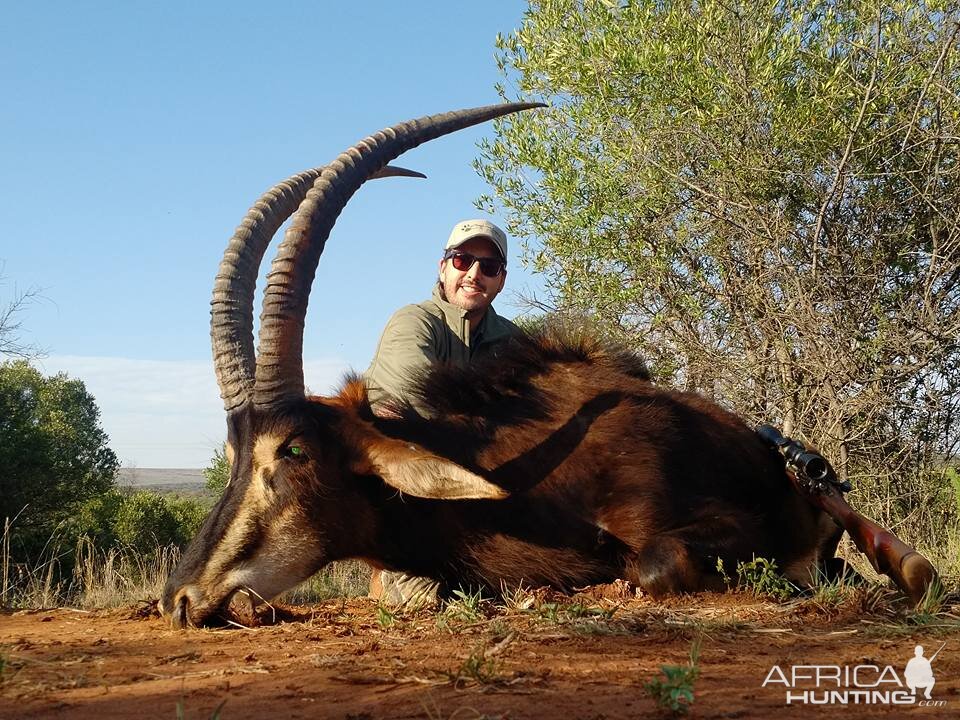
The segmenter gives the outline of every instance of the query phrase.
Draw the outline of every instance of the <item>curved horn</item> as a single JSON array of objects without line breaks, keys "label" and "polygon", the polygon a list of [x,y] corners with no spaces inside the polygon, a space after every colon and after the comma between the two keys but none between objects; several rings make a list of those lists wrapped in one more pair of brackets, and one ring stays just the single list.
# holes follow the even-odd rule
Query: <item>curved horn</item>
[{"label": "curved horn", "polygon": [[350,198],[362,184],[388,162],[410,149],[430,140],[485,121],[533,107],[543,107],[543,103],[507,103],[429,116],[399,124],[370,136],[340,155],[324,169],[296,213],[273,262],[264,296],[253,402],[259,406],[271,407],[304,397],[302,346],[304,326],[309,294],[320,256],[336,219]]},{"label": "curved horn", "polygon": [[[307,192],[323,171],[323,167],[306,170],[283,181],[264,193],[250,209],[228,243],[216,277],[211,305],[211,338],[215,370],[225,408],[229,412],[249,399],[253,390],[256,364],[253,339],[253,300],[258,271],[265,251],[277,230],[302,202]],[[407,176],[425,178],[424,174],[392,166],[387,166],[371,177]]]}]

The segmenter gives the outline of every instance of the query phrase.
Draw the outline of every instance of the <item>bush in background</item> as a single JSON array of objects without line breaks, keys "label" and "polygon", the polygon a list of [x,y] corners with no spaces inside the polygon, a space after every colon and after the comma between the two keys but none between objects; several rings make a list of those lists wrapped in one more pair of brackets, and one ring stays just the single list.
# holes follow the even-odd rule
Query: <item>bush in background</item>
[{"label": "bush in background", "polygon": [[117,605],[158,596],[166,577],[175,564],[181,550],[195,535],[208,510],[208,503],[200,500],[144,491],[131,493],[114,488],[83,503],[71,519],[56,526],[38,552],[15,558],[9,550],[15,525],[5,527],[0,555],[0,606],[43,607],[64,604],[78,604],[84,607]]},{"label": "bush in background", "polygon": [[219,496],[223,491],[229,481],[230,475],[230,466],[226,454],[225,443],[216,449],[209,465],[201,471],[205,478],[207,490]]},{"label": "bush in background", "polygon": [[176,517],[164,497],[152,492],[137,492],[125,498],[119,507],[113,523],[114,532],[119,543],[141,552],[145,552],[159,545],[179,544],[179,530]]},{"label": "bush in background", "polygon": [[11,545],[12,556],[21,560],[37,555],[57,528],[71,520],[83,503],[112,489],[119,464],[116,455],[108,446],[108,437],[99,425],[99,409],[82,382],[62,374],[46,378],[26,361],[0,363],[0,468],[0,524],[5,518],[16,519],[17,538]]}]

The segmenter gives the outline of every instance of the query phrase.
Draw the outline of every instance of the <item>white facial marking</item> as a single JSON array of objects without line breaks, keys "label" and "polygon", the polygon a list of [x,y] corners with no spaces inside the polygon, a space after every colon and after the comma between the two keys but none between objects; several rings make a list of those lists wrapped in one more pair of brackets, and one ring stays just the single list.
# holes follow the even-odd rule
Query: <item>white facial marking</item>
[{"label": "white facial marking", "polygon": [[273,498],[264,476],[265,472],[274,470],[279,461],[278,451],[286,438],[277,434],[262,434],[255,439],[253,451],[253,481],[250,485],[256,485],[262,494],[261,502],[268,503]]},{"label": "white facial marking", "polygon": [[236,453],[234,446],[228,442],[225,445],[225,455],[229,469],[226,486],[228,487],[232,477],[232,469]]},{"label": "white facial marking", "polygon": [[202,587],[208,587],[224,574],[246,540],[258,517],[262,517],[273,499],[273,493],[264,480],[264,471],[272,469],[277,462],[277,452],[284,439],[281,435],[260,435],[254,443],[252,477],[239,506],[237,514],[231,521],[221,539],[213,549],[200,581]]}]

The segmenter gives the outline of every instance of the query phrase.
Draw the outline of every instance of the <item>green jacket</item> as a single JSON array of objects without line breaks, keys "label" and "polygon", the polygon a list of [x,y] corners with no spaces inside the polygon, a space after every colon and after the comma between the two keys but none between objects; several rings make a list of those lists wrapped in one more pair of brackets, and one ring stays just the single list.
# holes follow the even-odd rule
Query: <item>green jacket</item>
[{"label": "green jacket", "polygon": [[474,333],[470,334],[466,311],[442,299],[438,285],[431,299],[416,305],[408,305],[398,310],[391,318],[384,329],[371,365],[364,374],[370,401],[374,408],[394,398],[408,402],[423,415],[427,414],[417,399],[408,395],[407,391],[413,378],[423,369],[434,363],[448,363],[458,367],[463,367],[488,353],[494,345],[522,331],[510,321],[498,315],[490,306]]}]

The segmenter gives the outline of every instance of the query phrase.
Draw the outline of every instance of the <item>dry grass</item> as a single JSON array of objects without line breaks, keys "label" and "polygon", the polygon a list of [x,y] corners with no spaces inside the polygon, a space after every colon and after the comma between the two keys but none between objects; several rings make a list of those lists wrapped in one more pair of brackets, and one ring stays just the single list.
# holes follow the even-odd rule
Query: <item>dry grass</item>
[{"label": "dry grass", "polygon": [[4,524],[4,532],[0,549],[0,560],[2,564],[0,592],[0,607],[25,607],[36,608],[53,607],[60,604],[66,584],[62,576],[62,562],[66,554],[63,549],[61,539],[57,532],[53,533],[44,546],[37,561],[30,563],[13,563],[10,547],[11,542],[13,521],[7,519]]},{"label": "dry grass", "polygon": [[18,608],[44,608],[68,606],[86,609],[120,607],[159,597],[167,578],[179,559],[180,551],[174,546],[158,546],[145,554],[126,547],[116,547],[105,550],[97,549],[89,539],[83,538],[72,548],[65,548],[57,535],[51,536],[37,561],[33,563],[12,563],[7,533],[0,547],[3,583],[0,589],[0,606]]},{"label": "dry grass", "polygon": [[361,561],[350,560],[332,563],[299,585],[283,594],[279,600],[292,604],[308,604],[333,598],[362,596],[367,594],[371,575],[370,566]]},{"label": "dry grass", "polygon": [[73,577],[74,604],[84,609],[120,607],[161,597],[167,579],[179,560],[181,551],[176,546],[157,546],[144,555],[129,548],[112,548],[108,550],[99,550],[88,539],[82,539],[76,549],[75,563]]},{"label": "dry grass", "polygon": [[[66,547],[56,532],[48,540],[38,560],[32,563],[13,563],[11,552],[11,521],[6,521],[0,541],[0,607],[37,608],[69,606],[87,609],[121,607],[160,597],[167,578],[179,560],[180,552],[175,546],[157,546],[143,554],[125,546],[99,550],[90,540],[84,539],[74,546]],[[358,597],[367,594],[370,575],[370,568],[361,561],[345,561],[331,564],[295,588],[283,594],[279,600],[289,604],[311,604],[334,598]],[[946,594],[960,593],[960,532],[945,527],[941,538],[917,543],[918,549],[929,557],[940,572]],[[533,612],[549,621],[554,613],[553,605],[540,602],[534,593],[522,587],[504,590],[502,599],[507,608],[520,612]],[[882,587],[890,585],[886,579],[876,575],[846,538],[840,552],[869,583]],[[815,600],[826,606],[841,604],[847,594],[829,585],[818,590]],[[464,606],[469,597],[464,596],[458,606]],[[598,618],[577,618],[596,622]]]},{"label": "dry grass", "polygon": [[[82,538],[75,547],[65,548],[56,533],[49,539],[39,559],[33,563],[13,563],[10,551],[10,524],[6,523],[0,546],[0,607],[25,608],[44,608],[68,606],[86,609],[122,607],[160,597],[167,579],[180,559],[181,549],[171,545],[158,545],[144,553],[128,547],[98,548],[88,538]],[[338,597],[353,597],[367,594],[370,575],[370,567],[358,560],[333,563],[281,597],[281,601],[292,604],[308,604]]]},{"label": "dry grass", "polygon": [[[182,552],[176,546],[158,544],[144,551],[125,546],[101,548],[88,538],[82,537],[76,543],[65,541],[62,527],[57,527],[47,540],[38,557],[28,562],[15,562],[11,547],[17,518],[6,518],[2,524],[3,533],[0,539],[0,608],[46,608],[66,606],[87,609],[121,607],[161,597],[167,579],[179,561]],[[359,560],[333,563],[282,596],[280,600],[293,604],[307,604],[337,597],[353,597],[367,594],[371,568]]]}]

